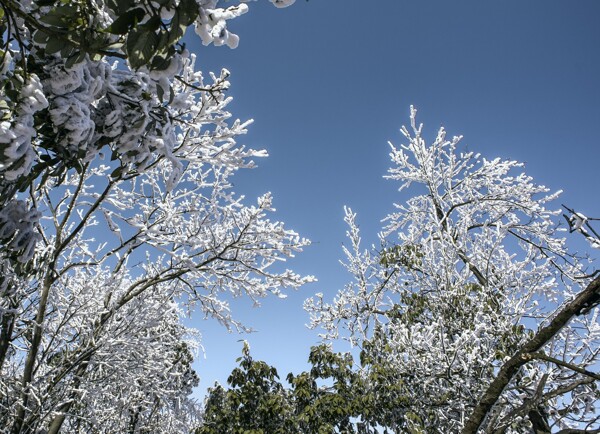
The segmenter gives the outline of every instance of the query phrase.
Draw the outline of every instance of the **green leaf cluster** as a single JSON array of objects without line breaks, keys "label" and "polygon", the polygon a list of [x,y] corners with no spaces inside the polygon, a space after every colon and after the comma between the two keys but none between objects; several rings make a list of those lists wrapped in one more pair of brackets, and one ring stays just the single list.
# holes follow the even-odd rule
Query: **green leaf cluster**
[{"label": "green leaf cluster", "polygon": [[204,422],[194,434],[271,434],[307,434],[416,432],[407,428],[404,408],[410,404],[404,393],[403,383],[396,378],[391,378],[392,373],[371,354],[361,354],[362,367],[356,367],[351,353],[334,353],[328,345],[320,345],[311,348],[308,360],[312,368],[297,375],[287,374],[287,388],[280,380],[275,368],[262,361],[253,361],[246,344],[238,367],[234,369],[227,382],[228,389],[218,384],[209,389],[205,404]]},{"label": "green leaf cluster", "polygon": [[[17,2],[7,0],[4,5],[9,14],[5,14],[5,8],[0,8],[0,29],[4,34],[8,29],[10,17],[22,17],[32,36],[31,41],[48,55],[58,55],[65,60],[65,65],[68,69],[88,57],[94,60],[99,60],[106,56],[127,59],[131,67],[135,69],[145,66],[152,70],[161,70],[168,67],[169,60],[177,50],[181,49],[179,42],[184,35],[186,30],[198,17],[199,7],[195,0],[163,0],[147,1],[125,0],[107,0],[106,5],[115,17],[111,24],[107,26],[97,19],[98,12],[93,3],[85,0],[36,0],[31,11],[24,11]],[[31,46],[22,38],[18,38],[25,50]],[[165,10],[172,12],[172,19],[163,19]],[[23,59],[24,67],[27,59]]]}]

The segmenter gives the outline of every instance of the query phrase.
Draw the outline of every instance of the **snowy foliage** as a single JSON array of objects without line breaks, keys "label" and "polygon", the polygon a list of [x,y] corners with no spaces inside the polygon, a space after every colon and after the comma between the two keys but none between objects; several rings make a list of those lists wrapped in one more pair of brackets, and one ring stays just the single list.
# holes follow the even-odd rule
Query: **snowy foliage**
[{"label": "snowy foliage", "polygon": [[[414,187],[415,195],[404,204],[395,205],[396,211],[388,215],[380,239],[380,248],[363,249],[355,213],[346,208],[350,246],[344,248],[346,258],[344,265],[354,279],[329,303],[321,294],[305,303],[313,327],[321,327],[325,339],[343,338],[363,348],[363,354],[391,373],[406,405],[397,407],[394,426],[406,432],[460,432],[473,408],[502,365],[541,327],[549,321],[563,304],[571,300],[590,281],[577,259],[567,251],[556,217],[560,213],[547,207],[558,196],[520,172],[522,164],[497,158],[489,160],[471,152],[458,153],[459,136],[448,140],[442,127],[431,145],[426,144],[421,126],[416,123],[416,110],[411,109],[411,130],[401,128],[409,144],[391,148],[393,166],[386,177],[400,183],[400,190]],[[582,372],[597,364],[600,347],[600,327],[597,310],[590,309],[589,314],[577,316],[528,363],[504,390],[486,421],[486,432],[522,433],[541,430],[544,423],[554,428],[580,428],[598,423],[596,378]]]},{"label": "snowy foliage", "polygon": [[5,41],[2,53],[0,104],[0,432],[116,432],[188,433],[198,422],[198,406],[189,395],[199,380],[190,365],[200,343],[197,333],[182,325],[182,318],[192,312],[215,319],[230,328],[244,328],[232,315],[226,299],[247,295],[255,301],[269,294],[283,297],[283,288],[295,288],[312,279],[285,269],[282,263],[309,242],[267,216],[274,211],[269,193],[251,205],[233,191],[230,178],[238,169],[254,167],[254,159],[266,156],[264,151],[249,149],[236,143],[251,122],[232,119],[227,107],[228,71],[206,74],[197,70],[194,57],[178,43],[188,25],[194,25],[205,43],[237,45],[237,37],[227,30],[226,22],[246,11],[248,5],[206,0],[40,2],[2,1],[0,20]]},{"label": "snowy foliage", "polygon": [[589,218],[583,214],[567,207],[563,205],[563,206],[571,215],[563,215],[568,223],[570,232],[577,232],[584,236],[588,241],[592,248],[600,249],[600,235],[590,223],[590,220],[596,221],[600,219],[596,218]]},{"label": "snowy foliage", "polygon": [[32,140],[36,134],[34,127],[34,114],[49,105],[42,90],[42,86],[39,79],[35,74],[31,74],[22,87],[19,100],[15,104],[11,114],[4,116],[0,125],[0,149],[2,153],[2,159],[0,163],[0,172],[5,180],[9,182],[14,181],[20,177],[28,174],[32,166],[35,154],[32,145]]}]

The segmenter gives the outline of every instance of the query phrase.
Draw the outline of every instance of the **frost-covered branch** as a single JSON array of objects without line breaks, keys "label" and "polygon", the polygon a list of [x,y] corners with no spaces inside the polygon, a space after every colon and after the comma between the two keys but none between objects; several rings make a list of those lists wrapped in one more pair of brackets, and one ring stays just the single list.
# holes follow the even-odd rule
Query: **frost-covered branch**
[{"label": "frost-covered branch", "polygon": [[[422,126],[416,122],[416,110],[411,109],[411,126],[401,130],[408,143],[390,148],[393,165],[386,178],[399,182],[400,190],[415,187],[414,195],[388,215],[377,246],[362,247],[355,213],[346,210],[350,246],[344,249],[346,267],[353,280],[330,301],[321,294],[304,302],[314,328],[320,327],[324,339],[347,339],[351,344],[360,346],[372,364],[365,367],[365,373],[386,372],[398,386],[376,384],[386,400],[388,392],[399,399],[398,412],[387,416],[396,430],[423,432],[460,432],[499,372],[512,369],[484,411],[490,433],[503,425],[508,433],[517,433],[538,422],[563,429],[577,428],[593,419],[596,396],[588,383],[566,389],[598,361],[600,334],[597,306],[600,295],[592,288],[581,293],[581,285],[590,281],[584,262],[568,250],[557,218],[561,212],[551,205],[561,192],[553,193],[522,172],[523,165],[515,161],[484,158],[477,153],[457,151],[461,137],[448,138],[442,127],[429,145],[426,141]],[[541,407],[542,421],[537,421],[538,409],[524,412],[535,400]],[[569,419],[552,411],[568,403]],[[527,362],[518,358],[527,351]],[[504,418],[516,414],[509,424]],[[564,391],[550,398],[549,392]],[[531,356],[545,354],[545,360]]]},{"label": "frost-covered branch", "polygon": [[[229,72],[203,73],[196,68],[196,58],[179,42],[190,25],[206,44],[237,46],[238,36],[228,30],[228,22],[249,10],[245,2],[178,0],[133,2],[128,0],[31,2],[16,0],[0,0],[0,215],[0,424],[13,434],[29,432],[190,432],[198,421],[199,410],[190,393],[199,380],[190,365],[200,345],[198,333],[182,325],[183,317],[193,312],[243,330],[226,300],[243,295],[255,301],[270,294],[284,298],[284,293],[314,279],[285,269],[282,264],[310,243],[272,217],[271,194],[261,196],[253,206],[232,190],[231,178],[238,169],[253,167],[267,152],[248,148],[237,143],[252,121],[239,121],[228,110]],[[271,0],[279,8],[294,3]]]},{"label": "frost-covered branch", "polygon": [[599,220],[595,218],[589,218],[578,212],[563,205],[563,208],[569,212],[569,215],[563,214],[563,215],[569,226],[569,232],[578,232],[585,237],[593,248],[600,248],[600,235],[592,226],[589,221]]},{"label": "frost-covered branch", "polygon": [[[486,417],[506,387],[524,364],[536,359],[548,359],[537,354],[550,340],[574,318],[592,303],[596,303],[600,295],[600,277],[596,277],[583,291],[578,294],[576,298],[559,311],[546,326],[540,329],[531,339],[524,343],[512,357],[502,365],[495,379],[491,382],[473,410],[462,431],[463,434],[476,433]],[[598,380],[597,375],[591,375]]]}]

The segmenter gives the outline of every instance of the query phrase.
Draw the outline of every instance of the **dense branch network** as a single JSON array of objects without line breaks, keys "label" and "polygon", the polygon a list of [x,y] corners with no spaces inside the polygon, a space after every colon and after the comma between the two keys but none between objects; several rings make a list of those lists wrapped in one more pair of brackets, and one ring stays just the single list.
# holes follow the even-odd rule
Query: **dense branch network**
[{"label": "dense branch network", "polygon": [[[456,151],[461,136],[448,140],[442,127],[431,145],[426,143],[414,109],[411,113],[411,129],[401,129],[409,144],[391,148],[393,165],[387,177],[400,183],[401,191],[417,184],[415,195],[387,216],[378,247],[363,249],[355,213],[346,208],[350,246],[345,248],[345,265],[354,279],[329,303],[321,293],[305,302],[314,327],[320,327],[326,339],[346,339],[362,348],[364,360],[376,363],[363,365],[364,375],[385,371],[390,382],[371,381],[373,388],[380,387],[382,401],[392,388],[403,403],[388,411],[387,427],[404,432],[520,433],[590,429],[599,423],[596,408],[598,397],[596,368],[600,351],[598,313],[600,294],[596,273],[589,273],[582,259],[568,251],[556,217],[561,213],[546,207],[558,196],[520,172],[522,165],[516,162],[482,158],[478,153]],[[581,231],[588,220],[572,211],[571,227]]]},{"label": "dense branch network", "polygon": [[[200,338],[197,332],[181,324],[184,316],[194,310],[231,328],[244,329],[230,312],[227,299],[244,295],[256,300],[269,294],[284,297],[283,291],[312,280],[284,268],[281,264],[309,243],[268,215],[274,211],[270,194],[260,197],[254,206],[232,192],[230,178],[238,169],[254,167],[254,159],[266,156],[266,152],[243,147],[236,140],[252,121],[233,120],[228,110],[229,71],[205,74],[196,69],[196,58],[179,42],[190,24],[205,44],[237,46],[238,37],[227,30],[227,22],[247,12],[246,3],[220,5],[218,0],[153,0],[35,1],[1,0],[0,5],[0,31],[3,39],[0,60],[0,321],[0,432],[15,434],[39,432],[188,432],[199,423],[199,407],[190,394],[199,381],[191,366]],[[272,0],[280,8],[294,2]]]}]

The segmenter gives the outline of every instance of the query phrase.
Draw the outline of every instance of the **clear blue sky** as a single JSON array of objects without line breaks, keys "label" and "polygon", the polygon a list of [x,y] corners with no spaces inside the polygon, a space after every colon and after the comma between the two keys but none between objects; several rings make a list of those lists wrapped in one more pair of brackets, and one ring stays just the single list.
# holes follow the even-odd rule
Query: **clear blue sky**
[{"label": "clear blue sky", "polygon": [[253,202],[256,195],[272,190],[278,218],[315,243],[288,265],[297,271],[316,275],[320,281],[290,295],[286,300],[266,299],[260,309],[252,309],[247,302],[233,303],[234,313],[258,331],[247,336],[230,335],[212,321],[192,321],[202,331],[207,359],[199,358],[195,366],[202,380],[198,396],[216,381],[224,383],[242,349],[239,339],[249,340],[254,357],[276,365],[282,378],[289,372],[304,369],[310,346],[318,342],[317,333],[304,328],[309,319],[302,309],[303,300],[318,291],[331,296],[349,279],[339,264],[346,229],[342,220],[345,203],[357,211],[365,241],[373,242],[381,220],[392,208],[392,203],[402,201],[395,184],[382,178],[389,166],[387,141],[402,143],[399,127],[408,122],[409,105],[414,104],[431,136],[443,124],[451,135],[464,134],[463,145],[488,157],[503,157],[527,162],[526,171],[540,183],[565,192],[561,201],[591,216],[600,216],[600,61],[600,1],[596,0],[411,0],[298,0],[292,7],[278,10],[265,0],[249,3],[250,13],[230,22],[230,29],[242,38],[237,49],[202,47],[198,38],[189,38],[188,47],[197,54],[200,69],[219,71],[223,66],[231,71],[234,117],[256,119],[244,141],[250,147],[268,149],[270,157],[259,162],[259,168],[235,175],[236,190]]}]

